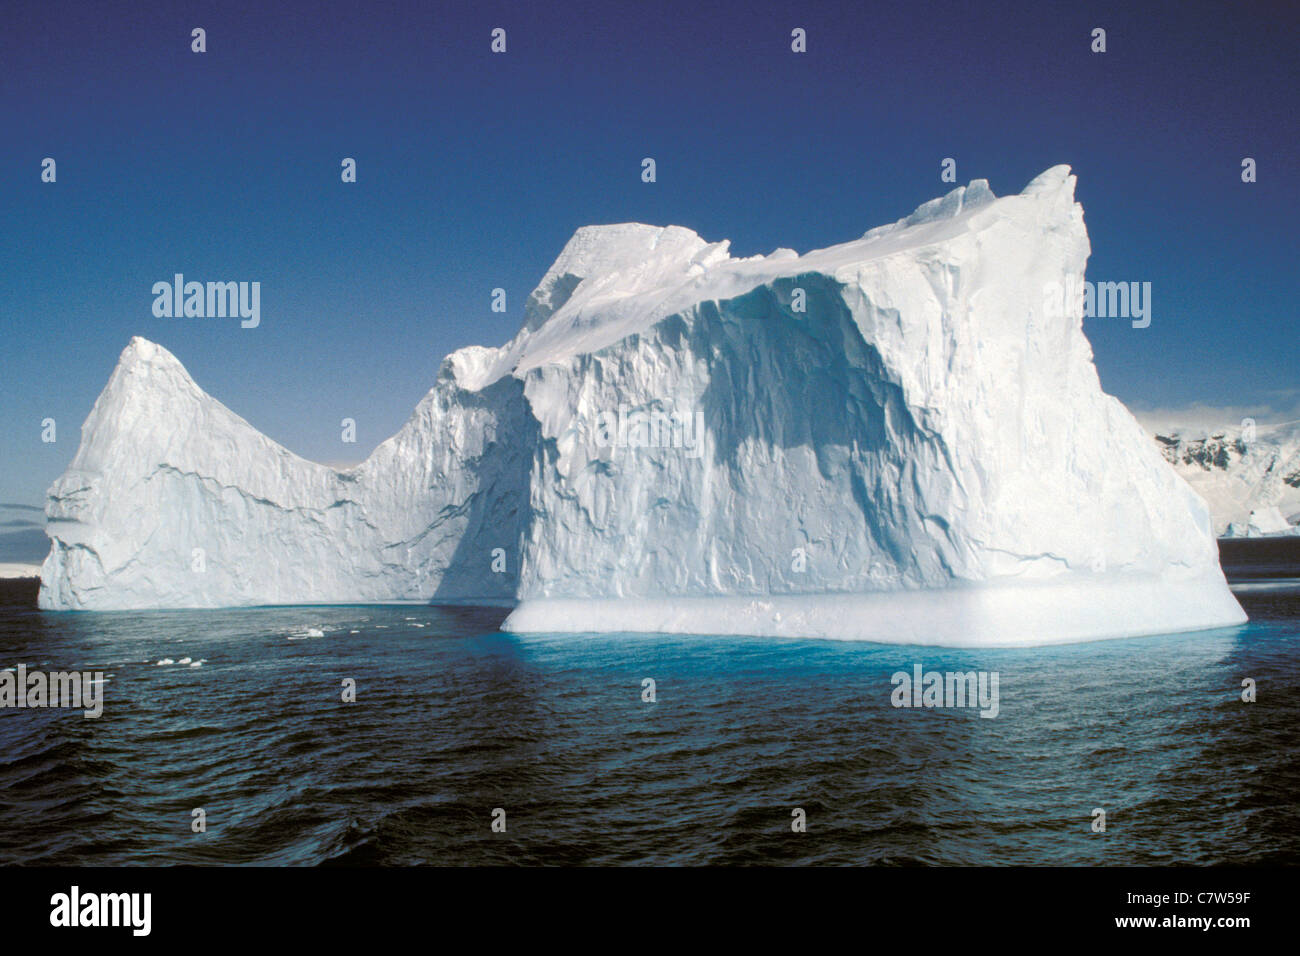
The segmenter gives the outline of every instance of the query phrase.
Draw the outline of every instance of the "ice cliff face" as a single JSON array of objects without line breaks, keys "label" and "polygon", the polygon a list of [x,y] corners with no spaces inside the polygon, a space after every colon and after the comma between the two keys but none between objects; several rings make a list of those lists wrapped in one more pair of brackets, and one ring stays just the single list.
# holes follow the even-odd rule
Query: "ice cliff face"
[{"label": "ice cliff face", "polygon": [[1290,422],[1272,426],[1249,423],[1240,426],[1190,429],[1159,429],[1155,434],[1157,445],[1170,465],[1208,502],[1216,535],[1223,537],[1253,537],[1300,534],[1300,423]]},{"label": "ice cliff face", "polygon": [[1227,625],[1245,620],[1220,574],[1208,511],[1119,402],[1102,394],[1079,316],[1048,316],[1044,289],[1082,278],[1090,246],[1067,166],[1038,176],[1020,195],[997,199],[979,180],[853,242],[799,256],[788,249],[744,260],[684,229],[630,224],[579,229],[529,299],[522,331],[502,349],[466,348],[446,358],[436,384],[404,428],[355,469],[341,472],[296,458],[199,390],[169,352],[135,338],[93,409],[71,468],[50,490],[48,517],[53,546],[43,570],[42,607],[110,608],[401,599],[518,599],[507,626],[519,630],[648,630],[819,635],[937,643],[1054,641]]}]

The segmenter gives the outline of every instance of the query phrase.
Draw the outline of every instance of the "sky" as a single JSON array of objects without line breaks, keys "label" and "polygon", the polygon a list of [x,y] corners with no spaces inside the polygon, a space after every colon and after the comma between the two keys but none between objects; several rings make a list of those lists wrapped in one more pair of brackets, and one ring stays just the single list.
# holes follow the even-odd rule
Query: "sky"
[{"label": "sky", "polygon": [[[204,389],[288,449],[315,461],[354,462],[400,427],[432,384],[443,356],[463,345],[502,345],[522,325],[524,300],[576,228],[626,220],[687,226],[745,256],[788,246],[802,252],[852,239],[953,188],[940,180],[942,160],[955,158],[958,184],[984,177],[998,196],[1016,192],[1050,165],[1071,164],[1093,247],[1088,279],[1152,282],[1151,326],[1137,330],[1121,318],[1085,321],[1104,388],[1136,410],[1249,409],[1260,422],[1300,415],[1296,312],[1300,5],[1289,3],[814,2],[496,3],[5,2],[0,33],[0,560],[39,560],[45,549],[39,523],[46,488],[73,458],[82,423],[131,335],[142,335],[171,349]],[[152,285],[180,273],[195,281],[260,281],[262,322],[154,317]],[[341,443],[341,419],[357,421],[357,445]],[[341,182],[342,158],[357,160],[357,183]],[[656,159],[657,182],[641,182],[642,158]],[[1241,182],[1242,158],[1256,159],[1257,182]],[[491,53],[491,31],[506,29],[506,53]],[[807,53],[791,52],[793,28],[806,30]],[[491,311],[492,289],[506,289],[506,313]],[[206,53],[191,52],[193,28],[206,30]],[[56,182],[41,182],[43,158],[56,159]],[[1106,29],[1106,53],[1090,51],[1095,27]],[[56,442],[41,441],[44,419],[56,420]]]}]

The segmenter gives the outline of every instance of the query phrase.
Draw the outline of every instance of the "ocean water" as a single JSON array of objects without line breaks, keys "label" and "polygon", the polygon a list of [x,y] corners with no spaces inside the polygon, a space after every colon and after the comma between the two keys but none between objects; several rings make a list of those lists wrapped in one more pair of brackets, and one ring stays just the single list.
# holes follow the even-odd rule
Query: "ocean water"
[{"label": "ocean water", "polygon": [[[1243,542],[1224,546],[1225,565],[1252,622],[1234,629],[1043,648],[976,651],[796,640],[619,635],[546,637],[500,633],[503,610],[420,606],[271,608],[195,612],[41,613],[29,588],[8,585],[0,611],[0,666],[105,671],[104,713],[97,721],[60,709],[0,710],[0,864],[394,864],[1219,864],[1300,862],[1300,542]],[[971,708],[901,708],[891,705],[892,673],[927,670],[998,672],[1000,713],[990,720]],[[793,808],[806,812],[807,832],[792,832]],[[190,830],[195,807],[206,812],[206,833]],[[1240,700],[1245,678],[1256,681],[1257,701]],[[341,700],[344,679],[356,681],[356,703]],[[494,808],[505,810],[505,832],[491,831]],[[1093,832],[1093,809],[1105,810],[1106,830]],[[641,699],[646,678],[655,680],[656,701]]]}]

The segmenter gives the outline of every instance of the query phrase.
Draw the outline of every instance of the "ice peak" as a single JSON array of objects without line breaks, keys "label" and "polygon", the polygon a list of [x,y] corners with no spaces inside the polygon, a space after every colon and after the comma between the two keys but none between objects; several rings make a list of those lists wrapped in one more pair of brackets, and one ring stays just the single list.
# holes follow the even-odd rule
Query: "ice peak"
[{"label": "ice peak", "polygon": [[633,222],[580,227],[572,236],[527,301],[525,330],[535,330],[566,303],[583,280],[636,269],[651,264],[681,263],[688,265],[710,245],[691,229],[672,225],[662,227]]},{"label": "ice peak", "polygon": [[118,367],[142,364],[154,364],[170,366],[181,366],[179,360],[165,348],[140,336],[133,336],[119,356]]},{"label": "ice peak", "polygon": [[110,378],[110,384],[104,393],[119,396],[123,399],[129,394],[142,389],[148,391],[202,393],[184,366],[172,353],[162,346],[140,336],[133,336],[120,354],[117,364]]},{"label": "ice peak", "polygon": [[1022,195],[1030,196],[1063,190],[1067,190],[1069,195],[1072,199],[1076,178],[1071,173],[1071,167],[1067,164],[1058,164],[1046,170],[1034,178],[1022,191]]},{"label": "ice peak", "polygon": [[625,223],[582,226],[576,230],[555,261],[548,273],[576,274],[585,277],[640,263],[653,254],[683,255],[688,258],[708,244],[694,230],[679,226],[657,226],[641,223]]}]

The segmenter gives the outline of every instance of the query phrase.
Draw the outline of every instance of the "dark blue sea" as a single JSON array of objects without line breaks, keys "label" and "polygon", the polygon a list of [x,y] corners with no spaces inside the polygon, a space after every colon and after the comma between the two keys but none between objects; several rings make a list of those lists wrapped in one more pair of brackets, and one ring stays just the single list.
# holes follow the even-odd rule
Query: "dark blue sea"
[{"label": "dark blue sea", "polygon": [[[1074,865],[1300,863],[1300,541],[1224,543],[1224,562],[1251,623],[1209,632],[1016,650],[957,650],[803,640],[630,634],[546,637],[501,633],[502,610],[419,606],[295,607],[192,612],[42,613],[30,585],[7,584],[0,612],[0,667],[106,671],[103,716],[94,720],[67,709],[0,709],[0,864],[549,865],[598,864],[1063,864]],[[990,720],[973,708],[899,708],[891,705],[892,673],[928,670],[998,672],[1000,713]],[[792,831],[793,809],[806,813],[806,833]],[[356,703],[342,701],[344,680],[356,681]],[[1245,678],[1255,681],[1256,702],[1240,699]],[[205,811],[206,832],[192,832],[194,809]],[[646,678],[655,680],[656,701],[641,699]],[[496,808],[504,809],[505,833],[491,829]],[[1095,809],[1105,810],[1105,832],[1094,832]]]}]

